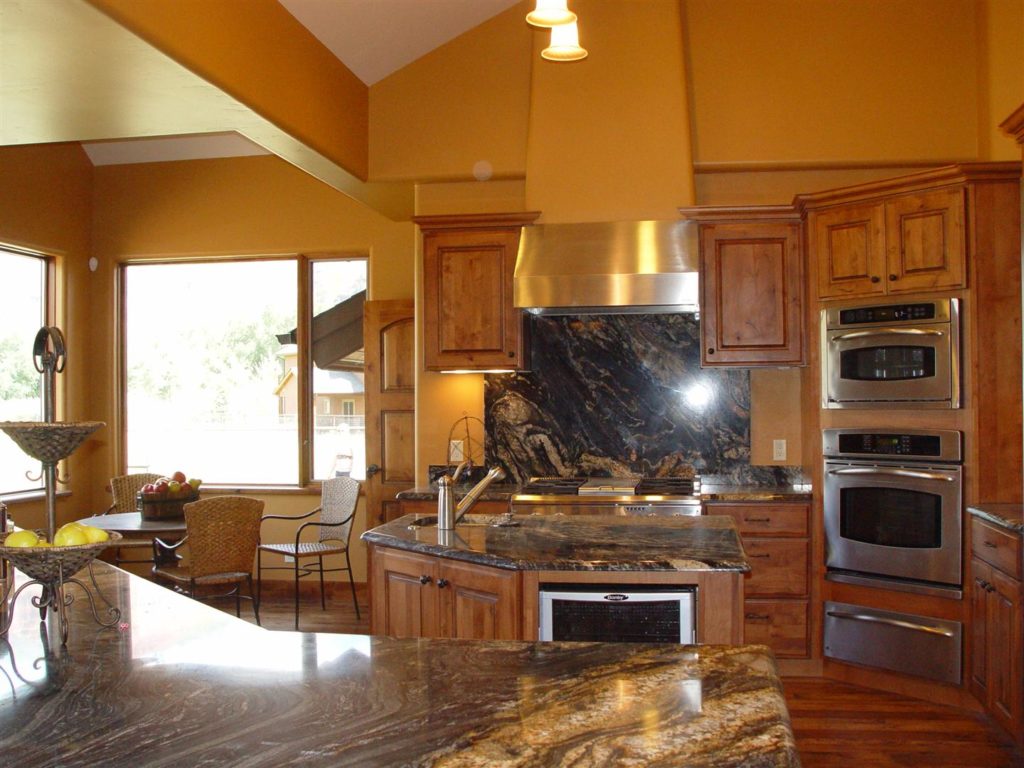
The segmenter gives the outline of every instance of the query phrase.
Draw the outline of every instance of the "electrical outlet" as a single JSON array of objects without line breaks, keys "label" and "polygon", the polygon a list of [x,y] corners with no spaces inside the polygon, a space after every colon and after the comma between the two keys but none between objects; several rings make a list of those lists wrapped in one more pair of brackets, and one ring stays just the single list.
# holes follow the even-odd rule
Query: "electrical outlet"
[{"label": "electrical outlet", "polygon": [[284,562],[290,564],[290,563],[294,563],[295,559],[295,558],[289,555],[283,555],[283,558]]},{"label": "electrical outlet", "polygon": [[773,442],[773,460],[778,461],[785,461],[787,457],[787,441],[784,439],[775,439]]},{"label": "electrical outlet", "polygon": [[458,440],[454,439],[450,440],[449,449],[449,461],[458,463],[465,459],[464,450],[464,444],[463,440]]}]

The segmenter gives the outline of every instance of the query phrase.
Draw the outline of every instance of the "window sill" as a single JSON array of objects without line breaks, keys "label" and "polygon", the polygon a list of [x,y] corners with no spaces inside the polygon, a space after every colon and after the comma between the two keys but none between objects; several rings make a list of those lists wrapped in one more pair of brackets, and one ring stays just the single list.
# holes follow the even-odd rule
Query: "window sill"
[{"label": "window sill", "polygon": [[[41,501],[45,501],[46,495],[44,488],[36,490],[4,494],[0,494],[0,501],[10,506],[27,503],[33,503]],[[70,490],[61,490],[56,493],[56,498],[67,498],[72,495]]]}]

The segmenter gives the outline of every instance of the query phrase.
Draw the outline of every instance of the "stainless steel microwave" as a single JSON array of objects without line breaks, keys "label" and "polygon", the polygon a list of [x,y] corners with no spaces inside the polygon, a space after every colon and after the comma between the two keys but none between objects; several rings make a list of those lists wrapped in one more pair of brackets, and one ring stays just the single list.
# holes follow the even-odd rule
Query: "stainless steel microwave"
[{"label": "stainless steel microwave", "polygon": [[960,373],[960,323],[959,300],[954,297],[921,301],[832,307],[822,311],[822,408],[885,408],[926,409],[959,408],[961,404]]}]

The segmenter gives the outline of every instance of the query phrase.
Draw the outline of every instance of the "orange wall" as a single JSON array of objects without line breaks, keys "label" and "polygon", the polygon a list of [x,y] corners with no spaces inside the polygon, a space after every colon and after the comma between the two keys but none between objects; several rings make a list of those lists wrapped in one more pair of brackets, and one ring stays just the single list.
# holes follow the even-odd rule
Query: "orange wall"
[{"label": "orange wall", "polygon": [[275,0],[119,0],[87,0],[93,5],[175,60],[246,105],[288,133],[363,180],[368,168],[368,88]]},{"label": "orange wall", "polygon": [[522,177],[525,172],[530,90],[532,28],[523,21],[529,5],[525,1],[428,54],[370,87],[370,175],[373,180],[403,180],[472,179],[474,163],[488,161],[496,178]]},{"label": "orange wall", "polygon": [[[65,333],[68,348],[66,371],[58,376],[58,417],[62,420],[98,420],[112,423],[112,403],[108,397],[94,399],[86,393],[94,382],[96,356],[106,354],[108,340],[94,324],[89,289],[94,282],[87,266],[90,249],[92,167],[79,144],[55,144],[0,148],[0,242],[54,256],[58,270],[58,285],[70,286],[58,296],[57,326]],[[93,478],[102,473],[110,437],[109,429],[101,429],[77,451],[66,464],[73,496],[58,500],[58,517],[61,522],[92,513],[103,500],[103,483],[99,488]],[[41,501],[11,504],[11,515],[19,525],[45,526],[45,506]]]}]

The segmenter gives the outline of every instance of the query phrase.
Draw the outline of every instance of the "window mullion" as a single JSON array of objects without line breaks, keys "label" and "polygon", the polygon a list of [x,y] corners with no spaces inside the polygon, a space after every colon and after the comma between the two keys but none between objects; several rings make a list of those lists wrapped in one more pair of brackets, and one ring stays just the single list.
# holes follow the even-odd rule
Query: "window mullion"
[{"label": "window mullion", "polygon": [[300,254],[297,258],[297,312],[296,337],[298,349],[298,388],[299,396],[298,411],[299,485],[308,485],[312,478],[312,458],[314,437],[313,422],[313,390],[311,334],[312,318],[312,272],[310,258]]}]

